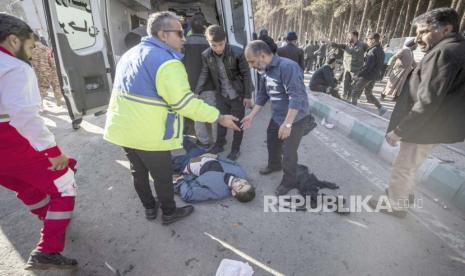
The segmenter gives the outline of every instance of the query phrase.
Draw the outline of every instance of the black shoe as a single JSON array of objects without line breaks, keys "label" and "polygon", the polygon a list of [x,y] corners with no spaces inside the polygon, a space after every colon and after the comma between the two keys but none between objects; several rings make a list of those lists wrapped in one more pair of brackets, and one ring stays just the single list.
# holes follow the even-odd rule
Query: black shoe
[{"label": "black shoe", "polygon": [[240,155],[240,151],[238,150],[232,150],[227,157],[227,159],[229,159],[233,161],[237,160],[238,159]]},{"label": "black shoe", "polygon": [[163,214],[162,217],[162,223],[163,225],[167,225],[177,221],[183,218],[188,216],[194,211],[194,207],[191,205],[186,205],[186,206],[178,208],[176,208],[176,209],[172,214],[168,215]]},{"label": "black shoe", "polygon": [[275,195],[277,196],[286,195],[289,191],[293,189],[295,187],[289,186],[285,186],[287,185],[280,184],[275,191]]},{"label": "black shoe", "polygon": [[145,209],[145,216],[147,220],[154,220],[156,219],[159,207],[159,203],[157,201],[154,208]]},{"label": "black shoe", "polygon": [[65,257],[59,253],[45,253],[34,250],[31,254],[24,270],[46,270],[51,268],[62,269],[76,269],[78,264],[76,260]]},{"label": "black shoe", "polygon": [[262,175],[267,175],[273,172],[279,171],[283,169],[281,167],[273,168],[268,166],[264,168],[259,170],[259,173]]},{"label": "black shoe", "polygon": [[223,152],[224,150],[223,146],[215,145],[214,145],[208,152],[212,154],[217,154]]},{"label": "black shoe", "polygon": [[[405,218],[407,215],[407,211],[405,210],[396,210],[392,209],[392,210],[383,209],[378,210],[382,213],[386,214],[399,218]],[[368,201],[368,205],[374,210],[377,208],[378,203],[378,199],[377,198],[373,198]]]},{"label": "black shoe", "polygon": [[213,145],[209,143],[203,143],[198,140],[196,142],[197,145],[205,149],[207,149],[211,147]]},{"label": "black shoe", "polygon": [[[414,194],[409,194],[408,198],[409,206],[411,206],[415,204],[415,198]],[[385,190],[386,195],[389,196],[388,189],[387,187]]]}]

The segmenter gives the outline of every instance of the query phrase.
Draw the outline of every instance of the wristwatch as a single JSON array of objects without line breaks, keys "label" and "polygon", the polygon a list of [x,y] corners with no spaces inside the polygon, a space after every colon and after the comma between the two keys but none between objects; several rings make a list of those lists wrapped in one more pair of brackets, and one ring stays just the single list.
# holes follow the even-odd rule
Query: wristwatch
[{"label": "wristwatch", "polygon": [[292,124],[290,123],[284,125],[286,126],[284,127],[288,128],[292,128]]}]

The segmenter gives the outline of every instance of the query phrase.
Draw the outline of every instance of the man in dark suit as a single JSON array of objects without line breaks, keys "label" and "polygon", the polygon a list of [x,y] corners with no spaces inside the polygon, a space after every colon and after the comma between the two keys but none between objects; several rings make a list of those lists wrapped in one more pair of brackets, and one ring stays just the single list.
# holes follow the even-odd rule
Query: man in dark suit
[{"label": "man in dark suit", "polygon": [[287,43],[285,46],[278,48],[277,53],[280,57],[284,57],[292,60],[298,64],[301,68],[303,70],[305,69],[304,52],[302,49],[297,46],[297,42],[298,38],[296,33],[294,32],[289,32],[287,35],[286,39]]},{"label": "man in dark suit", "polygon": [[[208,78],[210,77],[216,89],[216,105],[222,114],[230,114],[240,119],[244,117],[245,111],[245,107],[251,107],[251,94],[253,89],[253,85],[251,79],[250,69],[246,60],[242,49],[236,46],[230,45],[226,42],[226,34],[222,27],[215,25],[208,27],[205,34],[210,47],[202,53],[202,67],[196,89],[196,93],[205,89]],[[219,125],[217,126],[217,139],[213,148],[209,151],[216,154],[223,151],[226,140],[227,129]],[[232,160],[236,160],[240,154],[240,147],[243,136],[243,132],[235,130],[230,154],[226,157]]]}]

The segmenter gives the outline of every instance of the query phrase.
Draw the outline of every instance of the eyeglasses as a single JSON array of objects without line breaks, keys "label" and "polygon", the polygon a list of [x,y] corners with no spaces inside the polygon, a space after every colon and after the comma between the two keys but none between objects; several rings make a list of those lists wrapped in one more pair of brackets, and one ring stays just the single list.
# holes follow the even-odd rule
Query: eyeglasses
[{"label": "eyeglasses", "polygon": [[179,38],[183,38],[184,36],[184,31],[182,30],[162,30],[165,32],[172,32],[177,34]]}]

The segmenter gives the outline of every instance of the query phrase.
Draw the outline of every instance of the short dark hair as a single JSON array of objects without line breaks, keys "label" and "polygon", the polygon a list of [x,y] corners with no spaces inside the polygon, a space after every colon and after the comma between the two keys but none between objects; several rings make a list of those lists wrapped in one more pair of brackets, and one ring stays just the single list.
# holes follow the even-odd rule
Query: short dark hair
[{"label": "short dark hair", "polygon": [[350,32],[350,33],[355,36],[358,37],[359,37],[359,35],[358,31],[354,31],[356,30]]},{"label": "short dark hair", "polygon": [[174,21],[179,21],[179,18],[173,12],[167,11],[163,11],[161,12],[151,13],[147,21],[147,34],[156,37],[158,32],[166,29],[171,28],[171,23],[174,19]]},{"label": "short dark hair", "polygon": [[218,25],[212,25],[208,27],[205,32],[205,35],[207,39],[215,42],[221,42],[226,40],[226,34],[222,27]]},{"label": "short dark hair", "polygon": [[328,64],[330,65],[336,62],[336,58],[333,56],[332,56],[328,58],[327,63]]},{"label": "short dark hair", "polygon": [[272,55],[272,52],[268,44],[261,40],[255,40],[253,41],[252,41],[247,45],[245,50],[247,51],[251,51],[255,57],[262,53],[269,55]]},{"label": "short dark hair", "polygon": [[236,195],[234,196],[238,201],[243,203],[248,202],[254,199],[255,197],[255,188],[252,186],[250,186],[250,189],[243,193],[236,193]]},{"label": "short dark hair", "polygon": [[203,34],[205,30],[205,27],[207,23],[205,17],[202,15],[194,15],[191,21],[192,33],[197,34]]},{"label": "short dark hair", "polygon": [[451,8],[439,8],[427,12],[413,19],[413,25],[423,25],[423,24],[436,26],[436,28],[441,27],[452,24],[453,28],[452,32],[459,32],[459,17],[458,12]]},{"label": "short dark hair", "polygon": [[19,39],[24,40],[30,38],[33,32],[29,25],[25,22],[19,18],[5,13],[0,13],[0,42],[4,42],[9,35],[16,35]]}]

